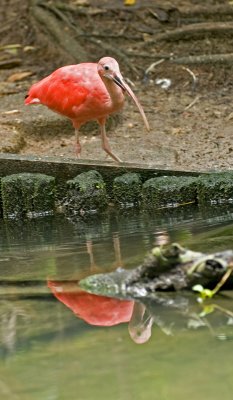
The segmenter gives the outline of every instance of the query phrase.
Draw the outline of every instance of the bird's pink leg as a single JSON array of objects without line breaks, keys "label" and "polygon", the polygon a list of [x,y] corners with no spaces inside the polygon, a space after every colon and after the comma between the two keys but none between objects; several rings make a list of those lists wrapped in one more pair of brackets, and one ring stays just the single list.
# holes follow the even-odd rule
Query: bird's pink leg
[{"label": "bird's pink leg", "polygon": [[79,131],[76,127],[75,130],[75,151],[78,158],[82,157],[81,156],[81,145],[79,139]]},{"label": "bird's pink leg", "polygon": [[110,147],[108,139],[106,135],[105,124],[106,120],[104,119],[102,119],[98,121],[100,125],[101,131],[101,133],[102,147],[105,152],[117,162],[122,162],[122,160],[112,152],[111,147]]},{"label": "bird's pink leg", "polygon": [[81,145],[79,139],[79,129],[81,125],[81,124],[76,121],[77,120],[72,120],[73,125],[75,129],[75,152],[77,157],[80,158],[81,156]]}]

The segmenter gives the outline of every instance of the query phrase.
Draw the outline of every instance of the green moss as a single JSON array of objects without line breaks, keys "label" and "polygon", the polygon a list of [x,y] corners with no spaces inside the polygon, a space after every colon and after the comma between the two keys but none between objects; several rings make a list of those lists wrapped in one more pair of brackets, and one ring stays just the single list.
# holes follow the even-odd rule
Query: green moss
[{"label": "green moss", "polygon": [[100,211],[106,208],[108,201],[106,189],[106,186],[101,175],[96,171],[92,170],[80,174],[71,180],[67,181],[67,190],[66,197],[64,200],[64,202],[67,207],[68,211],[74,212],[82,210],[83,211]]},{"label": "green moss", "polygon": [[54,209],[55,188],[55,178],[47,175],[36,173],[22,173],[12,175],[2,178],[1,185],[2,196],[3,212],[4,216],[22,216],[31,213],[41,213],[51,211]]},{"label": "green moss", "polygon": [[141,197],[141,190],[142,184],[141,179],[139,174],[135,173],[127,173],[115,178],[113,182],[113,196],[115,203],[123,205],[135,205],[139,204]]},{"label": "green moss", "polygon": [[224,203],[233,201],[233,172],[225,173],[215,173],[207,175],[200,176],[198,179],[198,186],[197,188],[198,200],[200,204],[211,204],[209,203],[215,204]]},{"label": "green moss", "polygon": [[192,177],[182,176],[184,177],[168,176],[164,176],[166,177],[161,177],[149,179],[143,184],[142,193],[143,206],[146,208],[164,207],[175,206],[187,203],[196,203],[196,178]]}]

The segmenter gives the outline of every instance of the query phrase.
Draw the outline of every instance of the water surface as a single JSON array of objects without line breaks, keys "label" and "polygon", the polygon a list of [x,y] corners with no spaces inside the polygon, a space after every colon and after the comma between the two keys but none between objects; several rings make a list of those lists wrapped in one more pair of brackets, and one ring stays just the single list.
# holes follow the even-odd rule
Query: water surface
[{"label": "water surface", "polygon": [[[147,303],[147,310],[154,318],[150,340],[140,345],[135,343],[129,335],[130,304],[114,303],[88,299],[73,290],[81,278],[93,273],[111,271],[120,266],[131,268],[139,265],[152,246],[164,240],[176,241],[195,250],[209,252],[232,248],[233,238],[233,210],[217,208],[200,213],[197,209],[157,215],[131,215],[127,213],[111,213],[100,220],[96,217],[83,219],[58,217],[24,221],[0,221],[0,244],[1,248],[0,265],[0,396],[1,400],[16,399],[29,400],[66,400],[99,400],[196,399],[202,400],[232,399],[233,383],[232,340],[233,336],[232,297],[229,292],[213,300],[219,307],[199,320],[198,316],[203,312],[203,307],[197,303],[193,294],[183,298],[191,302],[188,315],[162,308],[155,304]],[[73,294],[68,298],[64,294],[66,285]],[[118,325],[106,326],[113,321]],[[89,318],[89,323],[82,319]],[[98,322],[105,326],[98,326]]]}]

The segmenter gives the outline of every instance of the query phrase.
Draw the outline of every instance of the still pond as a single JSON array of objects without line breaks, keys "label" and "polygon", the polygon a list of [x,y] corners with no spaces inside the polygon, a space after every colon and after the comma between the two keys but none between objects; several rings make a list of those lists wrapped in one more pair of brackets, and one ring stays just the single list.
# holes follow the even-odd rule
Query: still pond
[{"label": "still pond", "polygon": [[190,208],[177,212],[171,210],[168,214],[150,215],[115,212],[100,219],[94,216],[87,218],[46,217],[23,221],[8,220],[0,223],[0,388],[0,400],[171,400],[185,399],[194,400],[233,400],[233,295],[229,292],[216,296],[204,315],[202,306],[198,302],[194,293],[187,294],[187,299],[192,302],[191,312],[183,318],[172,310],[164,310],[156,304],[150,304],[151,335],[142,343],[137,343],[130,334],[130,316],[132,312],[133,302],[88,295],[78,289],[78,281],[91,274],[112,271],[118,267],[133,268],[140,264],[151,247],[165,240],[179,243],[196,251],[211,252],[233,248],[233,208],[213,208],[205,212]]}]

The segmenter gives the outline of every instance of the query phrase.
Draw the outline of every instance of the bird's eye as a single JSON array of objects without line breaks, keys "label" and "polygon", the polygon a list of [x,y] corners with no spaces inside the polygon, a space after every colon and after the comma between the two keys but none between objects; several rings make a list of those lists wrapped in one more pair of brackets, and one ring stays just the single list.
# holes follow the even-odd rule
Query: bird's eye
[{"label": "bird's eye", "polygon": [[105,65],[104,68],[105,71],[108,71],[110,69],[108,65]]}]

